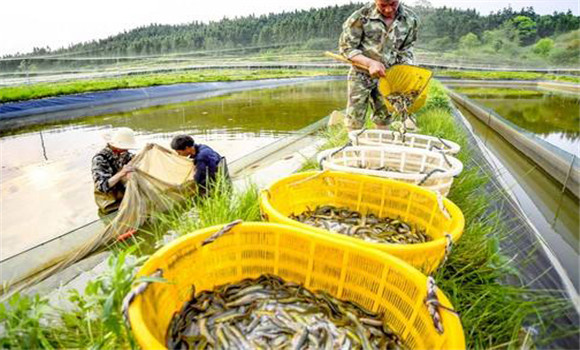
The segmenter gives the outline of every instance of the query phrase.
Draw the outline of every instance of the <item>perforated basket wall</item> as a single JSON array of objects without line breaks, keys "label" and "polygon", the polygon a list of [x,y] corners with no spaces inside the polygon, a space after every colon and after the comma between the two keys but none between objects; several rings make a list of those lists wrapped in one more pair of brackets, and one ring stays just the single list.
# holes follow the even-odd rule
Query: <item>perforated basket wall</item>
[{"label": "perforated basket wall", "polygon": [[453,155],[459,153],[460,147],[457,143],[444,139],[426,135],[410,133],[402,134],[399,132],[387,130],[374,130],[354,130],[349,133],[349,138],[354,145],[367,146],[402,146],[421,149],[440,151],[446,154]]},{"label": "perforated basket wall", "polygon": [[455,176],[459,175],[463,169],[463,164],[454,157],[431,151],[398,146],[375,147],[371,146],[350,146],[345,148],[335,148],[321,152],[318,156],[318,161],[325,170],[333,170],[365,175],[383,177],[418,185],[431,190],[437,191],[445,197],[449,192]]},{"label": "perforated basket wall", "polygon": [[[378,87],[382,96],[388,96],[392,94],[401,93],[407,94],[413,92],[420,93],[414,102],[408,109],[409,113],[414,113],[420,109],[426,102],[429,89],[427,89],[433,73],[429,70],[421,67],[409,65],[400,64],[391,67],[386,71],[385,76],[379,80]],[[394,112],[394,108],[386,97],[384,100],[389,112]]]},{"label": "perforated basket wall", "polygon": [[[450,312],[441,311],[444,333],[438,334],[424,304],[427,282],[425,276],[401,260],[375,250],[362,247],[329,235],[322,235],[290,226],[262,223],[242,223],[212,243],[202,247],[201,242],[219,230],[221,226],[197,231],[176,240],[152,255],[139,272],[138,276],[149,276],[160,268],[169,283],[151,283],[142,295],[137,296],[129,309],[129,319],[132,330],[140,346],[145,349],[165,349],[166,332],[172,317],[191,296],[192,285],[197,292],[213,289],[217,285],[237,282],[245,278],[255,278],[263,274],[273,274],[296,283],[301,283],[310,290],[323,290],[341,299],[355,302],[370,310],[384,314],[384,319],[411,349],[465,349],[463,330],[459,318]],[[442,305],[453,307],[441,291],[436,291]]]},{"label": "perforated basket wall", "polygon": [[[450,234],[454,243],[459,239],[464,229],[464,217],[460,209],[448,199],[443,199],[443,203],[451,218],[446,217],[439,207],[435,193],[414,185],[388,179],[340,172],[327,171],[298,173],[279,180],[261,193],[260,204],[263,215],[267,221],[291,225],[316,232],[340,236],[362,247],[378,249],[398,257],[427,273],[434,271],[439,265],[445,254],[446,234]],[[331,205],[348,208],[363,213],[372,213],[381,217],[401,218],[408,223],[425,229],[427,234],[433,238],[431,242],[411,245],[367,242],[360,239],[345,236],[298,222],[289,218],[288,215],[301,213],[309,208],[313,209],[319,205]]]}]

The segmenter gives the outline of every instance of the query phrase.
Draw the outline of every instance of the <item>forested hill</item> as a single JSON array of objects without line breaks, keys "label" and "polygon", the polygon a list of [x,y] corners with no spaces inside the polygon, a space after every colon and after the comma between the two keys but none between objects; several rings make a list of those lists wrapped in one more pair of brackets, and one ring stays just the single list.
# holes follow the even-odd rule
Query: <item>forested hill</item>
[{"label": "forested hill", "polygon": [[[342,24],[353,11],[361,7],[362,3],[258,16],[250,16],[207,23],[194,22],[183,25],[163,25],[155,24],[127,31],[105,39],[78,44],[52,51],[48,48],[35,48],[33,53],[19,56],[76,53],[80,56],[116,56],[160,54],[201,50],[213,50],[297,43],[318,48],[335,48]],[[517,10],[510,8],[484,16],[473,10],[461,10],[446,8],[432,8],[427,1],[423,0],[421,6],[413,7],[422,22],[419,46],[436,49],[446,45],[452,50],[467,34],[472,33],[481,41],[494,30],[504,27],[508,24],[515,29],[514,33],[518,35],[517,40],[522,46],[535,43],[539,39],[571,31],[580,28],[580,17],[574,16],[571,12],[548,15],[537,15],[532,8]]]}]

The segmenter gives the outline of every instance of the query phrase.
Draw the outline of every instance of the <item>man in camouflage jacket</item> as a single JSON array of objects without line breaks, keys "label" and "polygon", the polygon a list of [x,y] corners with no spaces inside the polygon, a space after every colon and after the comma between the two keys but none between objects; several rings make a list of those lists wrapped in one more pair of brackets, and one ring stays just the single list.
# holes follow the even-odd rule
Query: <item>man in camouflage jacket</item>
[{"label": "man in camouflage jacket", "polygon": [[358,129],[364,126],[367,109],[369,102],[373,113],[372,118],[379,128],[384,128],[388,125],[390,116],[378,90],[378,77],[384,76],[387,68],[397,64],[413,64],[414,58],[412,48],[417,38],[418,20],[408,7],[399,3],[399,0],[376,0],[356,11],[349,17],[343,25],[343,30],[339,43],[339,50],[341,54],[352,61],[368,67],[368,71],[353,67],[349,73],[348,84],[348,102],[346,116],[347,129]]},{"label": "man in camouflage jacket", "polygon": [[94,183],[94,189],[95,201],[99,208],[99,214],[107,214],[118,209],[125,192],[125,184],[134,168],[129,164],[134,156],[127,150],[135,148],[136,143],[133,130],[126,128],[119,128],[112,136],[107,145],[92,158],[91,170]]}]

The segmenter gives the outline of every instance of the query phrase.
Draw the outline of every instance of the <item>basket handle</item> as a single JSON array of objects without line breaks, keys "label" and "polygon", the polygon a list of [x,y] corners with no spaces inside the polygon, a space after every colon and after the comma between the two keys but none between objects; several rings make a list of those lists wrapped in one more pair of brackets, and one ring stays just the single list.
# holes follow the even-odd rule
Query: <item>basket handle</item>
[{"label": "basket handle", "polygon": [[444,310],[452,313],[459,317],[458,312],[452,309],[441,304],[438,299],[436,292],[437,285],[436,287],[435,279],[431,275],[427,279],[427,295],[424,301],[430,315],[433,321],[434,326],[439,334],[444,334],[444,329],[440,311],[439,308]]},{"label": "basket handle", "polygon": [[365,127],[363,127],[360,132],[356,133],[355,136],[354,135],[357,145],[361,145],[359,143],[359,136],[360,136],[367,131],[367,128]]},{"label": "basket handle", "polygon": [[437,137],[438,139],[446,148],[451,149],[452,147],[444,141],[441,137]]},{"label": "basket handle", "polygon": [[447,233],[445,235],[446,240],[445,253],[444,257],[438,269],[441,269],[445,264],[446,263],[453,248],[453,242],[451,234]]},{"label": "basket handle", "polygon": [[[127,294],[123,300],[122,305],[122,312],[125,323],[127,327],[131,328],[128,311],[130,306],[136,297],[141,294],[145,292],[148,287],[154,281],[150,280],[142,282],[134,288]],[[148,277],[157,278],[161,278],[163,274],[163,269],[158,269]]]},{"label": "basket handle", "polygon": [[328,157],[331,157],[342,151],[348,147],[350,147],[352,146],[352,142],[350,141],[349,140],[346,144],[330,154]]},{"label": "basket handle", "polygon": [[204,246],[213,242],[219,238],[220,237],[227,233],[235,226],[243,222],[240,218],[224,226],[217,232],[213,234],[202,242],[201,246]]},{"label": "basket handle", "polygon": [[445,172],[444,170],[437,168],[436,168],[427,173],[422,180],[418,183],[416,184],[419,186],[423,185],[432,175],[438,172]]}]

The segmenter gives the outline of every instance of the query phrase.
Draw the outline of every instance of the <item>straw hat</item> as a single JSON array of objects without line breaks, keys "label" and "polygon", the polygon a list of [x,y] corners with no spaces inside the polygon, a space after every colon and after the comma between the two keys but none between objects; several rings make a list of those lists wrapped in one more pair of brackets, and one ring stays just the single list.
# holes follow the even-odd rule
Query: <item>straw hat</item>
[{"label": "straw hat", "polygon": [[115,130],[114,132],[105,134],[104,138],[110,146],[121,149],[134,149],[138,148],[135,138],[134,132],[131,128],[123,127]]}]

